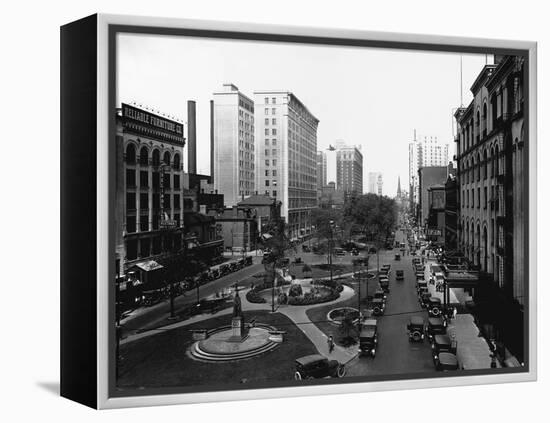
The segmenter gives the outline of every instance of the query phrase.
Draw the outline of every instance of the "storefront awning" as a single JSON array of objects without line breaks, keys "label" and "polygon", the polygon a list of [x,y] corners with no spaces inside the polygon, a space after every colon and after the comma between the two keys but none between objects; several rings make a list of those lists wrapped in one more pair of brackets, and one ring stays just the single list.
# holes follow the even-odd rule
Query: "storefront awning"
[{"label": "storefront awning", "polygon": [[446,277],[447,286],[451,288],[473,288],[477,286],[479,282],[479,276],[478,272],[464,271],[466,272],[449,272]]},{"label": "storefront awning", "polygon": [[137,267],[142,270],[147,272],[156,270],[164,268],[163,267],[163,266],[153,260],[144,261],[144,262],[137,263],[133,266]]}]

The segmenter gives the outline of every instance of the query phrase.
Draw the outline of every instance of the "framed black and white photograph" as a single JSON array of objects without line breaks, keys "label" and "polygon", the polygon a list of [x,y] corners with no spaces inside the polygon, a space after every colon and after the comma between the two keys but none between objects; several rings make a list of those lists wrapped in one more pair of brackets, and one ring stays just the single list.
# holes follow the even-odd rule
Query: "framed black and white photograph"
[{"label": "framed black and white photograph", "polygon": [[62,198],[61,395],[93,407],[106,408],[260,398],[529,381],[536,379],[536,43],[527,42],[107,15],[94,15],[61,27],[61,190]]}]

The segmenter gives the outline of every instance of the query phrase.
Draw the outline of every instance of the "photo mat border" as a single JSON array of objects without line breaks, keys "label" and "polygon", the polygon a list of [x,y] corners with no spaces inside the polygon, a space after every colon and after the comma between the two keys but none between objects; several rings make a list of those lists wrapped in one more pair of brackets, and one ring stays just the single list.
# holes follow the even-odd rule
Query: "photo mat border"
[{"label": "photo mat border", "polygon": [[[98,15],[98,159],[97,166],[98,188],[97,196],[98,244],[98,407],[103,408],[235,400],[356,392],[468,385],[536,380],[536,199],[536,43],[530,42],[356,31],[234,23],[230,22],[200,21],[109,15]],[[225,39],[375,48],[487,54],[510,54],[526,57],[526,114],[528,121],[525,132],[528,140],[525,160],[529,171],[524,183],[528,198],[526,214],[529,218],[525,246],[529,264],[526,268],[528,282],[525,286],[528,303],[525,307],[525,335],[526,362],[523,368],[492,369],[489,375],[486,370],[468,370],[463,374],[450,377],[440,374],[406,374],[372,377],[356,377],[341,381],[281,382],[248,386],[228,384],[221,387],[200,386],[195,388],[153,388],[137,392],[117,391],[114,383],[115,365],[113,358],[115,345],[114,314],[114,284],[108,283],[114,269],[114,222],[112,218],[114,210],[114,184],[110,183],[114,174],[114,145],[116,93],[116,35],[120,33],[130,33],[169,36],[186,36]],[[107,200],[103,192],[108,192]],[[105,230],[108,226],[108,237]]]}]

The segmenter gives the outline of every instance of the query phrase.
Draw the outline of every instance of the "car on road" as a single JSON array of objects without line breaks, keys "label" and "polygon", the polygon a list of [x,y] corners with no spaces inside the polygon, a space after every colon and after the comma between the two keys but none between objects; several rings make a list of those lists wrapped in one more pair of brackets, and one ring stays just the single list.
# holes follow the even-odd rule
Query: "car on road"
[{"label": "car on road", "polygon": [[385,293],[389,293],[390,292],[389,285],[389,281],[387,277],[380,277],[379,282],[380,287]]},{"label": "car on road", "polygon": [[430,342],[432,342],[434,335],[443,335],[447,333],[446,326],[446,322],[443,318],[439,317],[432,317],[428,319],[426,327],[425,332]]},{"label": "car on road", "polygon": [[408,324],[407,325],[407,329],[410,342],[422,342],[425,336],[424,332],[425,326],[423,317],[419,316],[411,316]]},{"label": "car on road", "polygon": [[423,308],[427,308],[428,303],[431,297],[431,293],[430,293],[427,291],[421,291],[423,292],[419,293],[419,301],[422,307]]},{"label": "car on road", "polygon": [[339,256],[345,256],[346,254],[345,250],[342,248],[334,248],[334,255]]},{"label": "car on road", "polygon": [[375,357],[378,340],[377,325],[377,320],[373,319],[367,319],[362,322],[362,326],[361,331],[359,337],[359,355],[368,354]]},{"label": "car on road", "polygon": [[438,371],[453,371],[459,369],[459,365],[458,360],[455,354],[445,352],[439,354],[437,360],[434,360],[435,368]]},{"label": "car on road", "polygon": [[442,312],[442,308],[441,299],[436,297],[430,297],[427,302],[426,306],[428,310],[428,313],[430,317],[436,317],[440,316]]},{"label": "car on road", "polygon": [[385,302],[383,299],[379,298],[374,298],[372,301],[372,310],[373,315],[378,316],[383,315],[385,308]]},{"label": "car on road", "polygon": [[380,298],[381,299],[386,300],[387,296],[383,289],[377,289],[374,294],[374,299]]},{"label": "car on road", "polygon": [[417,257],[414,257],[412,260],[413,267],[418,265],[421,264],[421,259]]},{"label": "car on road", "polygon": [[394,258],[396,261],[400,261],[401,260],[401,256],[400,254],[396,254],[395,253]]},{"label": "car on road", "polygon": [[401,270],[396,270],[396,280],[404,280],[404,270],[403,270],[399,269]]},{"label": "car on road", "polygon": [[310,252],[311,250],[309,246],[307,245],[302,245],[302,251],[305,252]]},{"label": "car on road", "polygon": [[427,282],[424,280],[420,280],[422,281],[417,281],[416,288],[417,286],[417,291],[419,294],[421,290],[427,290],[428,288]]},{"label": "car on road", "polygon": [[312,354],[314,355],[309,355],[298,358],[295,362],[295,371],[294,376],[296,380],[333,377],[337,377],[340,378],[345,376],[346,370],[345,365],[340,363],[336,360],[330,360],[326,357],[320,354]]},{"label": "car on road", "polygon": [[391,265],[389,264],[385,264],[381,267],[380,271],[389,272],[391,268]]},{"label": "car on road", "polygon": [[434,335],[431,345],[432,350],[432,354],[434,362],[437,360],[440,353],[449,352],[456,355],[457,349],[457,342],[453,339],[452,339],[447,335]]}]

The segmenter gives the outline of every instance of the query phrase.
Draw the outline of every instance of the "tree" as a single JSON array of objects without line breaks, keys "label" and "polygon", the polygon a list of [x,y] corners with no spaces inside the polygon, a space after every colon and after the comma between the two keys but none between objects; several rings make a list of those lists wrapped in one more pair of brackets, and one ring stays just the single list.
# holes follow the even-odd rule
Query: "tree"
[{"label": "tree", "polygon": [[327,259],[329,265],[332,265],[332,249],[334,242],[334,237],[339,238],[340,233],[337,228],[341,227],[343,221],[341,211],[334,209],[319,208],[312,211],[312,222],[316,228],[318,239],[326,239],[329,245]]},{"label": "tree", "polygon": [[357,333],[357,329],[355,326],[354,321],[353,314],[347,311],[344,316],[341,322],[340,327],[340,331],[343,336],[343,343],[346,345],[350,345],[355,342],[355,338],[350,334],[353,332]]},{"label": "tree", "polygon": [[394,200],[388,197],[369,193],[361,196],[353,197],[344,205],[344,211],[343,215],[345,219],[359,226],[369,239],[379,242],[385,241],[391,234],[396,225],[397,219],[397,206]]},{"label": "tree", "polygon": [[306,273],[311,273],[312,269],[308,264],[304,264],[302,268],[302,272],[304,273],[304,277]]}]

